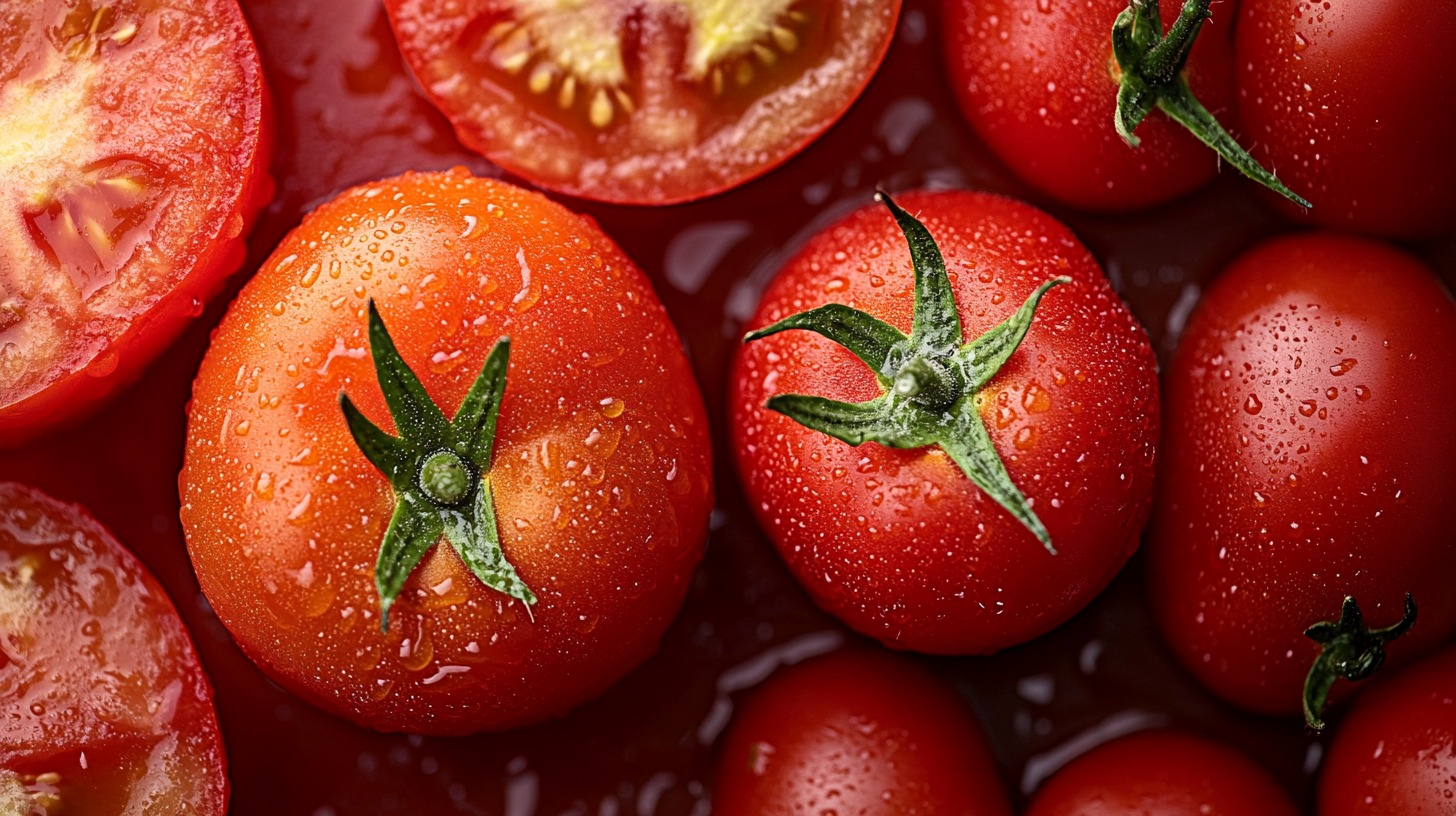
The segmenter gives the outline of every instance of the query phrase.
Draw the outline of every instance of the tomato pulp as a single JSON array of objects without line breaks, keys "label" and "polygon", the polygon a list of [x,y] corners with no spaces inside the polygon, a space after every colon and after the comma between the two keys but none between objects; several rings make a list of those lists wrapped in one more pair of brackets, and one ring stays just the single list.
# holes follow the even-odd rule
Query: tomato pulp
[{"label": "tomato pulp", "polygon": [[[726,370],[763,285],[808,236],[852,210],[868,205],[877,184],[895,192],[926,186],[968,186],[1024,196],[1068,225],[1092,251],[1162,352],[1169,350],[1200,291],[1235,254],[1281,226],[1243,179],[1225,179],[1164,209],[1113,220],[1083,215],[1028,192],[969,134],[943,77],[938,2],[909,0],[884,68],[842,124],[763,181],[695,204],[652,211],[574,204],[596,220],[652,280],[688,347],[714,424],[720,493],[706,558],[658,654],[612,689],[560,721],[497,735],[460,739],[378,734],[324,713],[270,683],[234,643],[199,594],[177,519],[185,408],[211,330],[224,313],[221,302],[206,309],[140,385],[118,396],[108,411],[68,435],[0,454],[0,477],[29,481],[62,498],[82,502],[138,554],[177,602],[215,686],[221,724],[228,740],[233,813],[242,816],[340,816],[461,812],[686,816],[708,807],[717,746],[743,694],[781,664],[841,645],[848,637],[800,591],[755,523],[732,475],[724,422]],[[1021,801],[1081,746],[1139,727],[1173,721],[1226,741],[1268,767],[1308,806],[1319,742],[1287,724],[1222,707],[1171,661],[1145,609],[1142,557],[1134,557],[1126,573],[1082,614],[1037,641],[991,658],[927,661],[970,699],[1013,799]],[[249,269],[256,268],[307,210],[354,184],[416,170],[466,165],[489,174],[489,163],[457,143],[448,123],[419,94],[401,63],[383,9],[353,0],[251,0],[246,5],[279,111],[278,198],[253,231]],[[1449,239],[1419,247],[1449,283],[1456,280],[1456,243]]]},{"label": "tomato pulp", "polygon": [[0,311],[0,445],[12,445],[58,423],[85,413],[132,379],[192,321],[243,260],[245,234],[258,210],[273,194],[267,170],[272,128],[258,52],[235,0],[210,0],[187,7],[150,0],[130,0],[104,4],[0,1],[0,134]]}]

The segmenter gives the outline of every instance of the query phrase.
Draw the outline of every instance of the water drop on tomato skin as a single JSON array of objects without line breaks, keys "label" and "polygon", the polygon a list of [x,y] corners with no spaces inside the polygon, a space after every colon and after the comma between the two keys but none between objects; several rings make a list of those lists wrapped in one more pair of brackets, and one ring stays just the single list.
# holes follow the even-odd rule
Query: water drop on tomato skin
[{"label": "water drop on tomato skin", "polygon": [[1250,394],[1245,401],[1243,405],[1244,411],[1250,415],[1258,415],[1261,411],[1263,407],[1262,401],[1254,394]]}]

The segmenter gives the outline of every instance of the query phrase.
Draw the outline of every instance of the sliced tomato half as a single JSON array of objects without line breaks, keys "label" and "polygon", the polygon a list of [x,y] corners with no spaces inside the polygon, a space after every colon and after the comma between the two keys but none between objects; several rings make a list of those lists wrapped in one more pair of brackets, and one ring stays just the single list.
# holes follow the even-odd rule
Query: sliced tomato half
[{"label": "sliced tomato half", "polygon": [[890,45],[901,0],[385,0],[401,50],[430,99],[450,118],[462,142],[506,169],[544,187],[592,199],[629,204],[665,204],[695,199],[745,183],[786,161],[839,119],[867,84]]},{"label": "sliced tomato half", "polygon": [[15,444],[44,428],[84,412],[130,379],[177,334],[244,259],[244,233],[273,190],[266,172],[270,132],[259,56],[236,0],[0,0],[0,209],[0,444]]},{"label": "sliced tomato half", "polygon": [[221,816],[225,811],[227,792],[224,754],[210,690],[185,627],[165,593],[146,569],[85,511],[14,483],[0,483],[0,814],[117,814],[121,816]]}]

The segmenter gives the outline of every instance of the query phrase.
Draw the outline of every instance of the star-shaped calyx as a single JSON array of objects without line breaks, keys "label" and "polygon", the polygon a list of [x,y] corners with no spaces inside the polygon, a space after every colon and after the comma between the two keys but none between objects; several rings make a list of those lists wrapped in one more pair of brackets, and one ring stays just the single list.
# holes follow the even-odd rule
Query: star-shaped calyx
[{"label": "star-shaped calyx", "polygon": [[1247,153],[1194,96],[1182,72],[1204,22],[1210,17],[1210,0],[1185,0],[1175,23],[1164,36],[1158,0],[1130,0],[1130,5],[1116,17],[1111,36],[1117,70],[1113,75],[1119,84],[1114,121],[1115,128],[1130,147],[1137,147],[1140,141],[1133,132],[1155,107],[1180,124],[1246,176],[1305,208],[1311,207],[1310,202],[1295,194]]},{"label": "star-shaped calyx", "polygon": [[1001,505],[1038,538],[1050,553],[1056,553],[1047,530],[1008,474],[979,413],[977,395],[1011,357],[1030,328],[1036,308],[1045,292],[1072,279],[1058,276],[1039,286],[1013,315],[970,342],[965,341],[943,256],[926,227],[881,192],[875,198],[889,208],[908,241],[915,277],[913,322],[910,336],[865,312],[840,304],[830,304],[796,314],[747,335],[745,343],[790,329],[811,330],[846,348],[874,371],[885,393],[862,403],[847,403],[815,396],[783,394],[772,397],[766,406],[810,428],[856,446],[868,441],[895,448],[941,447],[973,483]]},{"label": "star-shaped calyx", "polygon": [[1388,628],[1370,629],[1365,626],[1363,615],[1355,597],[1345,596],[1338,622],[1322,621],[1315,623],[1304,634],[1321,645],[1321,653],[1312,665],[1305,682],[1303,708],[1307,726],[1316,731],[1324,729],[1322,714],[1328,694],[1337,678],[1356,681],[1368,678],[1384,663],[1385,645],[1409,631],[1416,621],[1417,607],[1412,594],[1406,593],[1402,619]]},{"label": "star-shaped calyx", "polygon": [[447,419],[398,352],[372,299],[368,307],[371,354],[383,395],[400,436],[390,436],[362,414],[345,393],[340,393],[340,406],[354,440],[366,457],[390,480],[397,503],[383,539],[375,569],[375,581],[381,604],[381,628],[387,632],[389,609],[422,557],[443,535],[470,571],[484,584],[529,606],[537,599],[504,556],[499,538],[489,475],[500,404],[505,390],[510,342],[502,337],[489,353],[482,370],[452,420]]}]

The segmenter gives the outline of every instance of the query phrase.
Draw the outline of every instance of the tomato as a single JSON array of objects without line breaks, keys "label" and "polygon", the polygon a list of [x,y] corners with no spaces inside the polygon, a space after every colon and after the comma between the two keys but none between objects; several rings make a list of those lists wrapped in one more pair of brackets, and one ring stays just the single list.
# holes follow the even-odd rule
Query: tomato
[{"label": "tomato", "polygon": [[1297,816],[1298,811],[1287,793],[1267,771],[1233,749],[1197,735],[1172,730],[1135,733],[1101,745],[1073,760],[1048,780],[1035,795],[1026,816],[1208,816]]},{"label": "tomato", "polygon": [[740,0],[730,3],[707,0],[487,0],[385,0],[403,54],[427,95],[450,119],[461,141],[509,171],[544,187],[585,198],[628,204],[663,204],[696,199],[746,183],[788,160],[839,119],[863,90],[890,46],[901,0]]},{"label": "tomato", "polygon": [[[712,494],[706,422],[699,394],[676,334],[644,276],[595,225],[539,195],[457,171],[409,175],[352,189],[312,213],[276,250],[225,316],[195,382],[182,482],[182,521],[202,589],[243,650],[285,688],[330,711],[380,730],[449,733],[506,728],[556,715],[601,691],[650,654],[680,605],[702,551]],[[371,462],[415,441],[431,415],[464,417],[495,438],[482,449],[454,447],[453,436],[385,476]],[[392,369],[381,362],[382,330],[368,314],[370,299],[398,345]],[[482,368],[495,390],[482,402]],[[508,369],[497,339],[509,335]]]},{"label": "tomato", "polygon": [[0,813],[112,813],[127,816],[223,816],[227,798],[226,762],[209,687],[185,627],[159,584],[143,566],[85,511],[14,483],[0,483]]},{"label": "tomato", "polygon": [[1440,816],[1451,813],[1456,795],[1456,695],[1456,652],[1448,650],[1391,676],[1360,697],[1338,728],[1322,769],[1318,796],[1320,816],[1376,816],[1380,814],[1401,814],[1405,816]]},{"label": "tomato", "polygon": [[[1004,198],[966,191],[906,194],[902,205],[922,218],[930,233],[917,240],[924,263],[917,273],[895,221],[878,208],[858,210],[811,238],[771,282],[749,326],[757,329],[822,304],[845,304],[866,313],[858,319],[893,338],[913,327],[918,279],[930,269],[925,241],[938,242],[953,276],[926,301],[942,304],[955,325],[903,362],[895,345],[883,364],[868,365],[848,349],[811,332],[756,332],[734,360],[730,404],[732,441],[745,491],[763,529],[815,602],[853,627],[894,647],[940,653],[989,653],[1031,639],[1067,620],[1109,583],[1135,549],[1149,511],[1159,414],[1154,358],[1145,333],[1112,290],[1095,261],[1066,228],[1038,210]],[[892,427],[902,413],[930,405],[909,436],[861,434],[856,447],[784,415],[786,399],[804,404],[806,397],[890,406]],[[974,389],[956,385],[937,407],[933,388],[905,398],[900,389],[919,361],[932,368],[959,370],[951,382],[984,381]],[[1025,319],[1019,346],[967,362],[963,340],[995,336],[1012,316]],[[964,462],[987,469],[973,482]],[[953,361],[933,348],[959,349]],[[1004,464],[999,481],[988,472]],[[995,499],[983,485],[1007,495]]]},{"label": "tomato", "polygon": [[[1283,0],[1243,0],[1235,28],[1238,115],[1254,155],[1315,202],[1313,210],[1281,207],[1296,218],[1329,226],[1395,236],[1433,235],[1456,226],[1456,162],[1449,153],[1450,134],[1456,131],[1456,109],[1431,101],[1445,98],[1456,75],[1456,63],[1449,58],[1449,43],[1456,38],[1456,9],[1449,4],[1406,0],[1330,0],[1321,4]],[[1399,40],[1399,58],[1393,56],[1388,43]]]},{"label": "tomato", "polygon": [[1342,598],[1353,597],[1372,627],[1389,627],[1402,620],[1405,594],[1411,592],[1419,608],[1419,622],[1408,635],[1390,644],[1392,657],[1417,652],[1456,631],[1456,599],[1443,576],[1456,569],[1456,549],[1450,535],[1450,508],[1456,505],[1456,441],[1447,428],[1456,406],[1456,307],[1432,271],[1403,252],[1363,239],[1315,234],[1273,239],[1245,253],[1216,280],[1193,315],[1166,378],[1167,456],[1150,536],[1149,580],[1152,610],[1177,658],[1206,686],[1236,705],[1271,714],[1298,711],[1302,683],[1320,650],[1305,628],[1342,616]]},{"label": "tomato", "polygon": [[963,701],[944,682],[907,659],[852,648],[783,669],[749,697],[723,743],[712,811],[720,816],[772,816],[807,813],[882,814],[900,816],[1009,816],[1012,811],[979,727]]},{"label": "tomato", "polygon": [[[1207,183],[1218,169],[1219,158],[1162,111],[1154,111],[1135,131],[1142,145],[1131,149],[1113,127],[1119,89],[1110,35],[1115,19],[1129,6],[1127,0],[944,0],[944,41],[947,65],[960,107],[979,137],[1022,179],[1059,201],[1090,210],[1119,211],[1139,209],[1176,198]],[[1233,99],[1230,45],[1222,26],[1212,26],[1194,44],[1186,68],[1187,80],[1197,98],[1211,111],[1228,111]],[[1160,11],[1164,26],[1171,26],[1179,15],[1179,3],[1163,0]]]},{"label": "tomato", "polygon": [[6,182],[0,189],[0,445],[14,445],[48,427],[83,414],[130,380],[192,320],[244,258],[244,235],[254,215],[273,193],[267,169],[270,132],[258,53],[235,0],[207,0],[182,6],[157,0],[75,1],[0,0],[0,175]]}]

